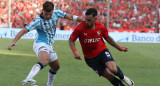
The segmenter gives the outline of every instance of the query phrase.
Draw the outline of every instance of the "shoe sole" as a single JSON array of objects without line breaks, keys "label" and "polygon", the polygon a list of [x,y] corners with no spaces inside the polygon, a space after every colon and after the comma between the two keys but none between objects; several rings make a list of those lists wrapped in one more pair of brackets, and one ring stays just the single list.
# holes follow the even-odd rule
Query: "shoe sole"
[{"label": "shoe sole", "polygon": [[134,82],[130,79],[129,79],[131,82],[132,83],[131,86],[134,86]]},{"label": "shoe sole", "polygon": [[[131,85],[129,85],[125,82],[128,86],[134,86],[134,83],[131,79],[127,78],[131,81]],[[123,81],[123,80],[122,79],[122,81]]]},{"label": "shoe sole", "polygon": [[30,84],[28,85],[33,85],[37,82],[28,81],[26,82],[22,82],[23,86],[24,85]]}]

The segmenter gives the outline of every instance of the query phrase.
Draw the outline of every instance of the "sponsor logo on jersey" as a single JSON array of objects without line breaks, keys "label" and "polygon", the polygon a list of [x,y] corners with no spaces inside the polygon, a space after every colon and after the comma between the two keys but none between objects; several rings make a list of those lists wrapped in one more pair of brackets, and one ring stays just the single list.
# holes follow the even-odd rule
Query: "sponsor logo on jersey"
[{"label": "sponsor logo on jersey", "polygon": [[100,42],[98,41],[102,38],[96,38],[92,39],[86,39],[85,38],[84,43],[91,43]]}]

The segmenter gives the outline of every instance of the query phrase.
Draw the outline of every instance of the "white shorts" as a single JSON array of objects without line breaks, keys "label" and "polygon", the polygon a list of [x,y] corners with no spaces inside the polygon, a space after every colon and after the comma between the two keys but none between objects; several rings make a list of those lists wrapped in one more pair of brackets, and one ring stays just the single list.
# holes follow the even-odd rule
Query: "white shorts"
[{"label": "white shorts", "polygon": [[48,45],[44,43],[35,43],[34,41],[33,48],[33,49],[37,56],[38,58],[38,54],[40,51],[44,51],[48,52],[49,56],[49,63],[54,61],[58,59],[57,55],[53,47]]}]

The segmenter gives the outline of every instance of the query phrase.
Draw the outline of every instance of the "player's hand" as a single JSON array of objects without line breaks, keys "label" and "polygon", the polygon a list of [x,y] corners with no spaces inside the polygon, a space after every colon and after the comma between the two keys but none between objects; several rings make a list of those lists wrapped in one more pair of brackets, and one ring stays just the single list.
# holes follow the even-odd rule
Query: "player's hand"
[{"label": "player's hand", "polygon": [[122,51],[127,52],[128,50],[128,48],[126,47],[122,47]]},{"label": "player's hand", "polygon": [[14,42],[12,43],[8,46],[8,50],[12,50],[12,47],[16,45],[15,44]]},{"label": "player's hand", "polygon": [[75,54],[74,55],[75,59],[82,60],[80,53],[77,51],[73,53]]},{"label": "player's hand", "polygon": [[121,51],[127,52],[128,50],[128,48],[126,47],[122,47],[118,46],[117,48],[120,52]]}]

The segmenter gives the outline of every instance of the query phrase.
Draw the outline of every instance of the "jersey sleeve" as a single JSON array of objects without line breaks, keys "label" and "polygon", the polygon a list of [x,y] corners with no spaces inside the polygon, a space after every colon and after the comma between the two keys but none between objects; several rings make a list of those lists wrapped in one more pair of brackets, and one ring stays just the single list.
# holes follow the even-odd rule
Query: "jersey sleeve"
[{"label": "jersey sleeve", "polygon": [[37,29],[37,28],[40,24],[39,19],[34,19],[31,23],[26,26],[25,28],[29,31]]},{"label": "jersey sleeve", "polygon": [[76,40],[79,36],[79,32],[80,32],[77,27],[72,33],[70,36],[70,38],[73,42],[76,41]]},{"label": "jersey sleeve", "polygon": [[106,38],[108,37],[108,31],[106,27],[104,26],[102,30],[104,31],[102,31],[103,33],[103,37]]},{"label": "jersey sleeve", "polygon": [[67,13],[62,11],[63,10],[54,9],[54,13],[59,17],[62,18],[66,18],[64,17],[68,14]]}]

